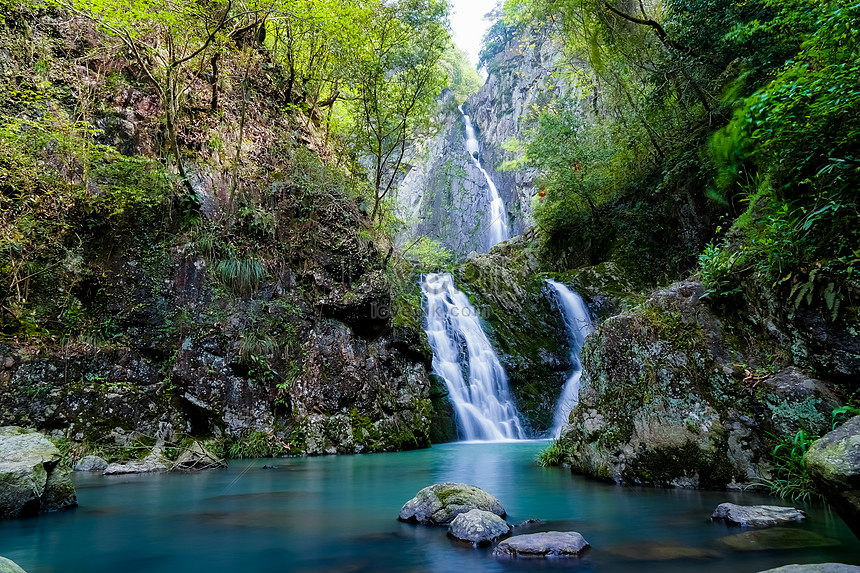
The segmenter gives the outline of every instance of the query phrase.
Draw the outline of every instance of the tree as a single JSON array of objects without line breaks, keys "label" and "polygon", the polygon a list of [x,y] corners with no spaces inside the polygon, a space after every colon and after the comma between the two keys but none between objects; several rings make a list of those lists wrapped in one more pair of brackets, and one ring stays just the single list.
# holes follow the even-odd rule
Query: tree
[{"label": "tree", "polygon": [[401,0],[374,5],[367,15],[368,42],[350,46],[350,73],[347,98],[351,105],[357,132],[354,142],[357,155],[368,162],[374,192],[373,219],[381,214],[381,204],[396,183],[409,141],[416,129],[429,120],[431,107],[435,97],[444,86],[444,74],[438,62],[450,42],[446,22],[448,5],[442,0]]},{"label": "tree", "polygon": [[[137,66],[141,75],[156,90],[164,108],[168,147],[173,154],[177,170],[189,194],[193,192],[185,170],[178,141],[178,125],[187,93],[193,83],[196,70],[203,69],[205,61],[211,63],[213,75],[217,75],[217,57],[220,52],[236,35],[249,27],[247,20],[252,19],[251,27],[259,22],[261,11],[253,7],[234,10],[233,0],[208,2],[204,3],[193,0],[145,0],[130,2],[114,0],[60,0],[61,6],[93,20],[102,28],[120,40]],[[213,102],[217,104],[217,80],[213,80]]]}]

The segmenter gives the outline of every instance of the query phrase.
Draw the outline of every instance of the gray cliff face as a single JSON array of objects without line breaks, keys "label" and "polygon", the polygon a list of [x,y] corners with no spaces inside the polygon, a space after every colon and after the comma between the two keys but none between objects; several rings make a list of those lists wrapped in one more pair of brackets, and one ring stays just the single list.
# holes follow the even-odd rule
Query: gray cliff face
[{"label": "gray cliff face", "polygon": [[533,211],[532,202],[537,193],[535,182],[539,174],[533,170],[501,171],[500,166],[505,162],[516,158],[517,152],[504,150],[503,145],[511,139],[523,140],[525,131],[530,128],[534,119],[531,115],[533,109],[572,95],[572,87],[562,78],[555,75],[558,62],[562,56],[561,47],[546,34],[538,34],[527,31],[519,31],[487,64],[489,74],[485,85],[464,104],[463,108],[472,118],[476,126],[482,146],[481,153],[484,166],[497,186],[510,216],[513,234],[521,234],[533,224]]},{"label": "gray cliff face", "polygon": [[464,255],[474,251],[483,252],[487,250],[487,238],[489,226],[490,191],[485,179],[469,156],[465,143],[465,127],[452,92],[446,90],[440,98],[438,114],[435,123],[437,136],[423,140],[413,151],[410,160],[411,168],[399,186],[397,197],[400,217],[407,222],[407,228],[397,238],[400,247],[407,246],[422,235],[441,242],[457,254]]},{"label": "gray cliff face", "polygon": [[[500,171],[502,162],[516,158],[517,152],[507,151],[502,146],[513,138],[522,140],[529,125],[529,110],[566,96],[571,91],[566,83],[553,77],[554,64],[560,57],[560,48],[551,40],[524,33],[515,36],[488,64],[489,74],[486,84],[463,104],[462,109],[473,120],[480,146],[477,158],[495,184],[504,203],[512,236],[521,234],[533,224],[532,203],[537,191],[534,184],[537,174],[534,170]],[[420,142],[412,151],[409,159],[410,169],[399,186],[397,198],[400,215],[408,225],[398,238],[399,246],[407,246],[420,235],[438,240],[459,255],[488,251],[490,189],[486,181],[466,150],[463,118],[451,91],[445,91],[440,98],[435,135]]]}]

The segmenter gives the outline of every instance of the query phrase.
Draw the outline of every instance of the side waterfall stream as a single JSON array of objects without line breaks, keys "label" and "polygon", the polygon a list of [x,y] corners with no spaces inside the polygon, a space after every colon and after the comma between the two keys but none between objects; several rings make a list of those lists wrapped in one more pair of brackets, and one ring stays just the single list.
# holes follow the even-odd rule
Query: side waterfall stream
[{"label": "side waterfall stream", "polygon": [[592,321],[587,308],[579,295],[562,284],[552,280],[547,280],[547,284],[556,292],[556,300],[560,308],[567,332],[570,346],[570,357],[573,369],[562,390],[561,395],[557,404],[550,436],[554,438],[560,438],[563,425],[567,424],[570,412],[577,403],[582,369],[580,354],[585,337],[593,330]]}]

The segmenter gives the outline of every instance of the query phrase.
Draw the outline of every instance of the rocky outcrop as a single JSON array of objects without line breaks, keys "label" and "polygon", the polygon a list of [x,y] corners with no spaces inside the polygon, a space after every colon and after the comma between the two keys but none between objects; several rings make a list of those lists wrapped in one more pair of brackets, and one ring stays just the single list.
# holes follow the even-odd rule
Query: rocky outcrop
[{"label": "rocky outcrop", "polygon": [[197,471],[227,467],[226,462],[207,449],[198,441],[194,441],[192,445],[184,451],[174,463],[172,469],[176,471]]},{"label": "rocky outcrop", "polygon": [[512,528],[503,519],[494,513],[478,509],[473,509],[467,512],[459,514],[452,520],[448,531],[448,535],[458,540],[468,542],[477,546],[489,544],[508,534]]},{"label": "rocky outcrop", "polygon": [[119,463],[112,463],[104,470],[103,475],[121,475],[147,473],[156,473],[169,471],[170,467],[169,462],[158,453],[155,452],[140,460],[131,461]]},{"label": "rocky outcrop", "polygon": [[515,536],[502,541],[494,549],[492,555],[498,558],[567,558],[578,557],[590,546],[580,533],[574,532],[546,532],[529,534]]},{"label": "rocky outcrop", "polygon": [[71,471],[61,463],[61,453],[42,433],[13,426],[0,427],[0,518],[15,518],[31,516],[39,513],[66,509],[77,506],[75,489],[69,477]]},{"label": "rocky outcrop", "polygon": [[743,506],[731,503],[723,503],[717,507],[710,518],[724,521],[729,524],[747,527],[769,527],[803,521],[807,517],[805,512],[789,507],[764,505],[752,506]]},{"label": "rocky outcrop", "polygon": [[769,476],[772,446],[767,437],[793,435],[800,427],[813,434],[828,430],[831,410],[840,403],[838,389],[823,381],[812,379],[793,367],[773,373],[742,367],[756,360],[746,340],[734,333],[732,325],[723,322],[701,299],[705,291],[698,282],[683,282],[653,294],[646,302],[603,323],[585,342],[582,357],[584,372],[581,382],[580,401],[570,416],[571,423],[564,437],[571,453],[569,461],[574,468],[591,476],[623,483],[719,488],[739,488]]},{"label": "rocky outcrop", "polygon": [[808,471],[813,481],[829,502],[855,534],[860,538],[860,416],[856,416],[812,444],[805,458]]},{"label": "rocky outcrop", "polygon": [[[91,50],[73,66],[84,75],[69,74],[67,55],[105,40],[87,19],[53,10],[20,10],[21,26],[0,29],[4,42],[45,45],[47,82],[63,88],[45,95],[44,105],[56,112],[58,134],[74,124],[76,146],[62,162],[46,147],[29,158],[49,172],[32,197],[62,191],[70,197],[22,219],[38,221],[14,232],[40,246],[28,259],[4,259],[4,281],[24,263],[32,276],[0,315],[4,337],[0,347],[0,423],[39,428],[114,459],[126,457],[128,448],[151,447],[165,423],[176,446],[186,436],[215,438],[228,446],[265,434],[294,453],[304,452],[306,435],[311,436],[312,453],[379,451],[427,446],[431,414],[428,349],[420,327],[420,300],[409,289],[418,279],[373,227],[367,207],[355,192],[357,182],[333,162],[322,131],[298,111],[284,114],[279,66],[267,64],[253,72],[260,104],[244,117],[244,132],[256,134],[242,144],[242,174],[224,169],[222,147],[239,136],[232,89],[222,90],[219,111],[181,122],[180,136],[190,190],[163,168],[161,103],[151,87],[125,80],[139,73],[127,59],[108,59]],[[109,147],[104,152],[125,167],[102,177],[81,171],[85,140]],[[86,89],[98,106],[86,127],[70,118],[80,117],[80,101],[56,95]],[[32,68],[19,51],[1,55],[15,70]],[[211,86],[191,79],[189,103]],[[4,113],[13,116],[23,108],[10,99]],[[350,432],[329,432],[347,416]],[[42,236],[56,238],[42,249]]]},{"label": "rocky outcrop", "polygon": [[109,465],[107,461],[98,456],[88,455],[76,462],[73,468],[75,471],[90,472],[103,472]]},{"label": "rocky outcrop", "polygon": [[475,509],[486,511],[501,517],[505,517],[506,513],[498,499],[477,487],[465,484],[447,482],[427,487],[419,491],[416,496],[404,504],[399,514],[398,520],[429,525],[438,525],[449,524],[459,515]]}]

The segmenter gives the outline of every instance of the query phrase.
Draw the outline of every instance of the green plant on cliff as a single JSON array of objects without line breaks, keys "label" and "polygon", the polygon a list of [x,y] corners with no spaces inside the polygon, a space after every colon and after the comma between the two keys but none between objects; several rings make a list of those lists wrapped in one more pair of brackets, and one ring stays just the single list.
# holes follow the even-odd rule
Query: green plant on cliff
[{"label": "green plant on cliff", "polygon": [[767,486],[772,494],[784,498],[789,498],[796,501],[808,501],[813,498],[819,498],[820,496],[806,468],[805,458],[810,446],[817,438],[808,434],[805,430],[800,429],[793,437],[785,435],[772,451],[772,458],[773,462],[771,479],[764,479],[763,483]]}]

